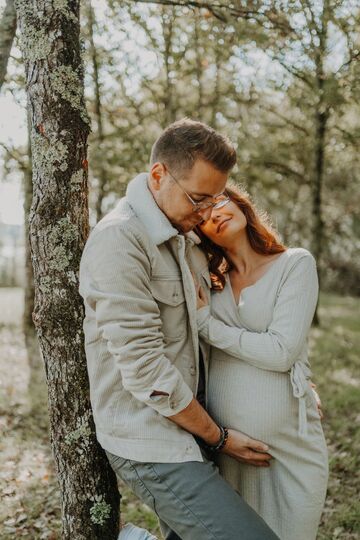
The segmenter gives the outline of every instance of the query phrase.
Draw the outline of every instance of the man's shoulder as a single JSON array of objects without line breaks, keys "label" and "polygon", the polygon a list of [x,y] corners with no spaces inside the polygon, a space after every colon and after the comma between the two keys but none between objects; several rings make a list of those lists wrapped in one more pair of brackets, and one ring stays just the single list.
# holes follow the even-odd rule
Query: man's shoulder
[{"label": "man's shoulder", "polygon": [[118,203],[115,208],[102,218],[96,225],[91,232],[87,240],[83,253],[82,260],[95,256],[99,256],[105,252],[117,252],[122,251],[125,255],[129,250],[142,251],[147,253],[151,252],[151,243],[144,227],[141,221],[131,207],[126,198],[122,198]]},{"label": "man's shoulder", "polygon": [[101,241],[114,235],[126,238],[137,238],[142,237],[147,234],[141,222],[139,219],[125,197],[117,203],[116,207],[102,218],[96,225],[91,232],[88,241],[90,243],[96,239]]},{"label": "man's shoulder", "polygon": [[95,236],[103,231],[116,227],[122,230],[125,230],[135,225],[136,221],[136,215],[128,202],[126,197],[119,200],[115,207],[100,220],[95,226],[92,231],[90,236]]}]

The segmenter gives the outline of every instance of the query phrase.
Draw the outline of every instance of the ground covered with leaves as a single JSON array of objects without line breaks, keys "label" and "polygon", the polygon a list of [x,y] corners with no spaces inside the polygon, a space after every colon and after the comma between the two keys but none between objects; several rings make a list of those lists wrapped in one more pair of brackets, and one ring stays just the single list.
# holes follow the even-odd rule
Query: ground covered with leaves
[{"label": "ground covered with leaves", "polygon": [[[23,302],[21,289],[0,289],[0,500],[0,540],[23,538],[30,540],[59,539],[61,527],[59,494],[49,442],[45,383],[41,381],[42,365],[33,368],[37,373],[30,374],[21,326]],[[343,298],[333,295],[322,295],[320,307],[321,326],[312,330],[310,344],[314,377],[323,401],[325,413],[324,428],[329,447],[331,472],[327,500],[317,540],[330,540],[334,539],[351,540],[360,539],[360,504],[359,500],[360,482],[360,340],[359,299]],[[122,518],[146,527],[154,533],[159,534],[156,518],[148,508],[133,497],[130,492],[122,487]]]}]

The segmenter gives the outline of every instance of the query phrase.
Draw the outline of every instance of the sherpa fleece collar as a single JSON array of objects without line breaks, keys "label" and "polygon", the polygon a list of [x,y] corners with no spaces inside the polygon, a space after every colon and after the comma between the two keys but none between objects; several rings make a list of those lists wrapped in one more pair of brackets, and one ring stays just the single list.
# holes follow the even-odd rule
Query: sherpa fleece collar
[{"label": "sherpa fleece collar", "polygon": [[[142,222],[149,236],[156,245],[160,245],[175,236],[179,234],[178,229],[174,228],[167,217],[158,206],[147,184],[148,177],[148,173],[141,173],[128,183],[126,194],[126,199],[138,217]],[[201,243],[199,237],[192,231],[184,235],[188,238],[191,239],[193,243],[197,244]]]}]

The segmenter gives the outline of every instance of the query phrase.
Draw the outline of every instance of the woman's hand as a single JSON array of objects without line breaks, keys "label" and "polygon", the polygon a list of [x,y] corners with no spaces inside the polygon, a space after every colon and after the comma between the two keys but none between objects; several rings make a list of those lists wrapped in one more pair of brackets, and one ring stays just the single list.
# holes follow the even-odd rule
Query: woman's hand
[{"label": "woman's hand", "polygon": [[197,308],[198,310],[208,305],[209,303],[206,294],[204,290],[198,282],[193,272],[192,274],[193,278],[196,292],[197,300]]},{"label": "woman's hand", "polygon": [[316,390],[316,384],[315,384],[311,381],[310,380],[310,385],[313,393],[315,397],[317,405],[319,415],[321,420],[323,420],[324,416],[322,409],[322,405],[321,400],[317,391]]}]

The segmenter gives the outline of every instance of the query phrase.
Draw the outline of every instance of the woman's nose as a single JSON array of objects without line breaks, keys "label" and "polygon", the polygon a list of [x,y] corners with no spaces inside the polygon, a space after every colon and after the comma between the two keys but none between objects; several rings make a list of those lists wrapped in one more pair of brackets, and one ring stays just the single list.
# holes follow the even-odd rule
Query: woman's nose
[{"label": "woman's nose", "polygon": [[219,220],[221,216],[221,212],[217,209],[212,209],[211,218],[212,221],[215,222]]}]

